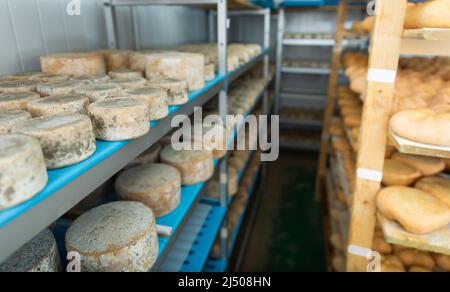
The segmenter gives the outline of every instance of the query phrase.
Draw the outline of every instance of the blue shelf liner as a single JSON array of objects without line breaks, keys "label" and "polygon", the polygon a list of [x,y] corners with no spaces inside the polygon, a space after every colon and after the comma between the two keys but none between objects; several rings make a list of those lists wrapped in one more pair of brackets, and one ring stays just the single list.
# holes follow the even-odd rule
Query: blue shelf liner
[{"label": "blue shelf liner", "polygon": [[[96,142],[97,147],[96,151],[91,157],[84,161],[68,167],[56,170],[48,170],[48,177],[49,178],[46,188],[31,199],[15,207],[0,212],[0,229],[4,227],[11,222],[55,193],[95,166],[100,163],[113,154],[127,145],[130,141],[111,142],[101,141]],[[226,76],[219,75],[213,80],[207,83],[205,87],[199,91],[190,92],[189,97],[190,102],[206,92],[211,88],[217,84],[224,81],[228,77],[238,70],[239,68],[234,71],[230,72]],[[171,106],[169,110],[171,114],[180,109],[183,105],[179,106]],[[149,123],[151,124],[151,128],[155,127],[159,121]],[[269,49],[264,49],[261,54],[266,54]]]},{"label": "blue shelf liner", "polygon": [[218,273],[225,272],[227,268],[228,263],[226,260],[220,259],[209,259],[205,267],[204,272],[211,273]]},{"label": "blue shelf liner", "polygon": [[205,266],[206,262],[208,259],[211,250],[217,237],[219,231],[225,217],[227,211],[225,207],[217,206],[213,206],[208,216],[205,221],[203,226],[200,232],[196,238],[195,242],[188,256],[182,266],[180,272],[201,272]]}]

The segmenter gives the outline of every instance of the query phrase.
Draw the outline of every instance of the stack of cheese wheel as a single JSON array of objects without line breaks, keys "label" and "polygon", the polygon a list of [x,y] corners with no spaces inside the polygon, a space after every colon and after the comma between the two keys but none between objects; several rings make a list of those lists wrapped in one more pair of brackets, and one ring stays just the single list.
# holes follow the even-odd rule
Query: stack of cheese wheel
[{"label": "stack of cheese wheel", "polygon": [[152,87],[157,87],[162,89],[166,91],[168,96],[168,105],[181,105],[186,103],[189,101],[188,96],[188,85],[186,81],[179,80],[175,79],[156,79],[148,81],[148,85]]},{"label": "stack of cheese wheel", "polygon": [[110,78],[108,75],[96,74],[98,75],[83,75],[71,78],[74,80],[81,81],[83,84],[88,85],[103,83],[109,82]]},{"label": "stack of cheese wheel", "polygon": [[148,55],[146,61],[146,76],[148,80],[157,79],[163,79],[172,78],[186,81],[188,84],[189,90],[197,90],[202,89],[205,85],[204,62],[204,56],[200,54],[185,53],[177,52],[166,52],[162,53],[157,53]]},{"label": "stack of cheese wheel", "polygon": [[214,164],[212,155],[210,151],[202,150],[175,150],[170,144],[161,151],[161,162],[169,164],[177,168],[180,172],[182,179],[182,185],[194,185],[206,181],[212,177],[214,172]]},{"label": "stack of cheese wheel", "polygon": [[41,97],[36,93],[30,92],[23,92],[21,93],[8,93],[0,94],[0,110],[27,110],[28,103],[35,100],[37,100]]},{"label": "stack of cheese wheel", "polygon": [[98,53],[65,53],[61,54],[53,54],[40,57],[42,72],[51,73],[57,73],[72,76],[91,75],[102,74],[106,74],[106,66],[104,58],[102,54]]},{"label": "stack of cheese wheel", "polygon": [[88,110],[90,116],[93,122],[95,132],[98,139],[108,141],[118,141],[134,139],[145,135],[150,129],[150,125],[148,119],[148,105],[143,101],[133,98],[123,97],[119,97],[96,102],[89,105]]},{"label": "stack of cheese wheel", "polygon": [[49,229],[46,229],[41,232],[29,242],[22,247],[11,256],[7,260],[0,264],[0,272],[57,272],[61,271],[61,262],[60,264],[56,241],[52,233]]},{"label": "stack of cheese wheel", "polygon": [[46,167],[43,154],[39,142],[35,139],[30,137],[19,135],[5,135],[0,137],[0,173],[2,174],[0,177],[0,210],[10,208],[30,199],[42,190],[45,186],[47,182],[47,176]]},{"label": "stack of cheese wheel", "polygon": [[161,217],[168,214],[176,208],[177,208],[181,200],[181,177],[179,172],[176,168],[166,164],[158,164],[147,164],[131,168],[121,173],[116,182],[116,190],[119,197],[123,200],[137,201],[142,203],[152,209],[156,217]]},{"label": "stack of cheese wheel", "polygon": [[42,83],[41,82],[37,80],[25,80],[21,81],[7,80],[2,80],[4,81],[0,81],[0,93],[10,93],[31,92],[36,92],[38,85]]},{"label": "stack of cheese wheel", "polygon": [[62,81],[49,83],[45,83],[38,85],[37,90],[40,95],[44,97],[46,96],[61,95],[67,95],[75,93],[76,89],[82,85],[82,82],[77,80],[66,80]]},{"label": "stack of cheese wheel", "polygon": [[108,75],[113,79],[134,78],[142,78],[143,76],[142,72],[137,70],[127,69],[129,68],[119,68],[121,69],[117,69],[109,71]]},{"label": "stack of cheese wheel", "polygon": [[72,113],[87,114],[87,107],[89,103],[89,98],[85,96],[81,95],[56,95],[42,98],[28,103],[27,108],[33,117],[47,116],[65,113]]},{"label": "stack of cheese wheel", "polygon": [[122,92],[123,96],[129,96],[141,100],[147,104],[149,110],[148,115],[148,120],[153,121],[161,119],[169,115],[168,100],[167,93],[162,89],[155,87],[150,87],[146,86],[148,87],[144,87],[129,89]]},{"label": "stack of cheese wheel", "polygon": [[24,122],[30,119],[31,119],[31,114],[28,112],[20,110],[4,110],[0,111],[0,135],[4,135],[10,133],[11,129],[16,125],[22,122]]},{"label": "stack of cheese wheel", "polygon": [[114,202],[93,209],[87,212],[74,221],[67,231],[65,239],[66,245],[68,252],[76,252],[80,254],[81,258],[81,272],[147,272],[152,267],[156,260],[158,253],[158,240],[157,236],[155,218],[151,209],[138,202]]},{"label": "stack of cheese wheel", "polygon": [[118,85],[110,83],[104,83],[102,84],[94,84],[83,86],[80,87],[75,90],[76,94],[84,95],[85,96],[89,97],[90,102],[92,103],[110,98],[116,97],[122,91],[122,87]]},{"label": "stack of cheese wheel", "polygon": [[43,151],[48,169],[55,169],[65,167],[82,161],[88,158],[95,152],[96,148],[95,137],[91,121],[88,116],[79,114],[59,114],[57,115],[45,116],[32,119],[18,125],[12,129],[12,132],[26,135],[34,137],[39,140]]}]

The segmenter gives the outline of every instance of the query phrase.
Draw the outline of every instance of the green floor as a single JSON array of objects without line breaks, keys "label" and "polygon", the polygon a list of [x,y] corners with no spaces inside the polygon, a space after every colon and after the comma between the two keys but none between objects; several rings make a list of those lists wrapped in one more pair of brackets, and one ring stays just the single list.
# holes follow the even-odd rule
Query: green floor
[{"label": "green floor", "polygon": [[316,155],[312,153],[300,154],[296,152],[282,152],[280,159],[276,162],[270,164],[269,175],[268,193],[260,207],[241,269],[242,271],[255,272],[271,271],[275,272],[288,271],[326,271],[324,237],[320,205],[316,204],[314,200],[314,192]]}]

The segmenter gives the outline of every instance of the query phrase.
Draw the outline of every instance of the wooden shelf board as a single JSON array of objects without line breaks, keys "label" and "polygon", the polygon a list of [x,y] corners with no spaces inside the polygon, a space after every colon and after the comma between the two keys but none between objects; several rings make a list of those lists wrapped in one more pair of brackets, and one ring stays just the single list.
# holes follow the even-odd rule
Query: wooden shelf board
[{"label": "wooden shelf board", "polygon": [[401,54],[404,55],[433,56],[450,56],[450,40],[430,40],[415,38],[403,38],[401,49]]},{"label": "wooden shelf board", "polygon": [[410,29],[404,30],[403,35],[404,38],[414,39],[418,39],[436,41],[450,41],[450,29],[438,28],[424,28],[422,29]]},{"label": "wooden shelf board", "polygon": [[400,137],[396,135],[391,131],[389,131],[389,140],[392,142],[399,152],[407,154],[411,154],[418,155],[435,157],[444,158],[450,158],[450,147],[445,147],[423,144],[419,143],[408,140]]},{"label": "wooden shelf board", "polygon": [[441,254],[450,255],[450,226],[428,234],[423,235],[413,234],[406,231],[397,223],[386,218],[380,214],[378,214],[378,218],[384,233],[386,241],[391,244],[394,244],[416,249],[433,252]]}]

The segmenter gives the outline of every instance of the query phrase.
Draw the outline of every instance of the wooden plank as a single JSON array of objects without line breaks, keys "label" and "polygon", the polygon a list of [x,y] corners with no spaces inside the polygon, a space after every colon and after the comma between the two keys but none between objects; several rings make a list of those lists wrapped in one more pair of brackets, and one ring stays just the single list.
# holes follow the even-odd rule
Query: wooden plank
[{"label": "wooden plank", "polygon": [[401,50],[401,54],[406,55],[431,56],[429,55],[436,56],[450,56],[450,40],[441,41],[437,40],[428,40],[413,38],[403,38]]},{"label": "wooden plank", "polygon": [[423,235],[413,234],[406,231],[397,223],[386,218],[380,214],[378,214],[378,219],[384,232],[385,238],[388,243],[399,245],[407,247],[441,254],[450,255],[450,226],[428,234]]},{"label": "wooden plank", "polygon": [[[387,139],[388,122],[394,94],[395,83],[383,83],[369,81],[364,105],[360,138],[360,145],[357,163],[357,169],[366,169],[382,173]],[[392,1],[388,0],[377,0],[375,25],[372,37],[370,50],[369,69],[397,70],[400,53],[404,19],[407,5],[407,0]],[[349,239],[350,245],[362,249],[370,250],[372,245],[376,222],[376,196],[380,188],[380,182],[361,178],[357,178],[354,196]],[[360,255],[348,253],[347,270],[351,272],[363,272],[368,270],[368,259]]]},{"label": "wooden plank", "polygon": [[400,137],[396,135],[391,131],[389,131],[389,137],[398,151],[402,153],[418,155],[435,157],[444,158],[450,159],[450,147],[437,146],[424,144],[411,141]]}]

